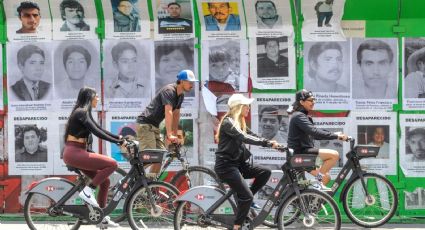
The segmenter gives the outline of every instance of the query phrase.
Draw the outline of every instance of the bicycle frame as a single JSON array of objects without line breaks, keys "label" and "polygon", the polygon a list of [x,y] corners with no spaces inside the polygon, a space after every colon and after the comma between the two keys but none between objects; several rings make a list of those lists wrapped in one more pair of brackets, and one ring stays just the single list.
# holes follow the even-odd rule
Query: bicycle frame
[{"label": "bicycle frame", "polygon": [[181,155],[180,148],[182,147],[177,147],[176,145],[176,149],[174,153],[175,154],[168,152],[168,154],[166,156],[167,158],[165,162],[161,168],[161,170],[157,177],[157,180],[162,177],[168,167],[174,160],[174,159],[178,159],[181,163],[183,169],[186,170],[188,169],[189,165],[184,159]]}]

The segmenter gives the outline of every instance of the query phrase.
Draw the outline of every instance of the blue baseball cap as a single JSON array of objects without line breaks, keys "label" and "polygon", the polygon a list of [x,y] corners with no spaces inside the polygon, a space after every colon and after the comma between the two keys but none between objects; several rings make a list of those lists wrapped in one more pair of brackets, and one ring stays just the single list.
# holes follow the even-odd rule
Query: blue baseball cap
[{"label": "blue baseball cap", "polygon": [[180,71],[177,75],[177,80],[181,80],[193,82],[198,82],[198,81],[195,76],[193,72],[190,70],[184,70]]}]

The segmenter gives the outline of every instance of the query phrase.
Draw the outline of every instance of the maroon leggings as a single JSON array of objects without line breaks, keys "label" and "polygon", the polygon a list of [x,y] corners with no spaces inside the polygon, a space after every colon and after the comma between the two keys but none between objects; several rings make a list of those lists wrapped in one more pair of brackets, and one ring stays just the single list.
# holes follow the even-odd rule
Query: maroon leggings
[{"label": "maroon leggings", "polygon": [[85,144],[74,142],[67,141],[64,148],[63,159],[65,164],[79,169],[85,174],[92,179],[92,185],[96,186],[100,186],[99,193],[97,199],[100,207],[103,208],[106,206],[107,194],[109,187],[110,183],[109,176],[114,172],[117,167],[117,162],[110,157],[96,153],[87,152]]}]

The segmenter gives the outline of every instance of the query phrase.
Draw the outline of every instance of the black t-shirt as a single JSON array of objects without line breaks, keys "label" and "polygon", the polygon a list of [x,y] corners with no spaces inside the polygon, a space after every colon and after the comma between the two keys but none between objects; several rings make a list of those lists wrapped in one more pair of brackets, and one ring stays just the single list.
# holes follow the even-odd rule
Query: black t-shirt
[{"label": "black t-shirt", "polygon": [[184,99],[184,94],[177,95],[177,84],[168,84],[159,90],[153,99],[143,112],[137,117],[137,122],[141,124],[150,124],[156,127],[159,127],[159,124],[164,120],[165,116],[165,105],[171,105],[173,111],[181,108],[181,105]]}]

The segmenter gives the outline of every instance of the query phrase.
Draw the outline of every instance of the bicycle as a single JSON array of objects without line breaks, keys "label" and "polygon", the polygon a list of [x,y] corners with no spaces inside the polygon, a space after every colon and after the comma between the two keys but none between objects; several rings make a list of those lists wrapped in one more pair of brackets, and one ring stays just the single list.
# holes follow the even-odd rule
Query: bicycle
[{"label": "bicycle", "polygon": [[[296,203],[300,212],[298,217],[303,220],[300,227],[306,227],[316,229],[340,229],[341,225],[341,218],[339,210],[334,200],[327,194],[321,191],[308,188],[299,184],[298,179],[298,174],[304,171],[309,171],[315,168],[315,161],[316,155],[301,155],[293,156],[288,148],[281,147],[277,150],[288,153],[287,162],[282,166],[283,176],[270,196],[257,216],[249,216],[244,223],[241,229],[253,229],[262,224],[274,206],[278,206],[275,220],[280,230],[284,229],[285,218],[288,205]],[[235,217],[236,204],[231,198],[233,194],[232,189],[226,192],[216,187],[210,186],[197,186],[178,196],[176,200],[177,206],[174,217],[174,230],[190,229],[194,226],[206,227],[210,228],[221,227],[232,229]]]},{"label": "bicycle", "polygon": [[[173,161],[177,159],[181,163],[182,169],[178,171],[172,178],[170,182],[173,185],[178,188],[182,188],[185,190],[200,185],[204,185],[205,182],[210,185],[216,186],[224,190],[224,185],[218,178],[218,177],[214,171],[208,168],[201,166],[190,166],[186,159],[185,159],[181,153],[181,145],[177,144],[172,144],[170,150],[165,152],[166,154],[166,158],[165,162],[162,167],[160,173],[157,174],[156,179],[158,181],[166,175],[166,171],[169,166]],[[127,217],[123,211],[122,213],[115,213],[115,216],[111,219],[115,222],[119,222],[123,221]],[[120,168],[116,168],[115,172],[119,178],[123,178],[127,174],[126,171]],[[107,196],[112,199],[112,192],[117,185],[115,185],[110,188],[111,193]]]},{"label": "bicycle", "polygon": [[[109,202],[105,208],[94,207],[88,204],[79,205],[74,203],[75,199],[80,191],[85,187],[89,179],[78,169],[72,167],[68,167],[69,170],[78,174],[77,180],[75,184],[67,179],[55,177],[47,178],[33,183],[27,192],[28,196],[25,201],[24,210],[25,219],[27,224],[31,230],[38,230],[44,227],[50,228],[70,229],[75,230],[79,228],[83,221],[89,224],[99,224],[105,216],[112,212],[121,200],[125,200],[124,206],[129,223],[132,229],[136,229],[148,227],[168,226],[171,222],[174,209],[172,201],[180,192],[169,183],[149,180],[145,175],[144,164],[161,162],[165,151],[153,149],[148,149],[141,152],[138,151],[138,142],[134,141],[128,141],[127,148],[132,156],[130,160],[131,168],[129,172],[121,181],[114,192],[113,199]],[[100,225],[101,229],[106,227]]]},{"label": "bicycle", "polygon": [[[333,197],[341,186],[346,177],[351,173],[350,177],[343,187],[340,195],[340,199],[343,203],[343,208],[349,219],[357,225],[367,228],[373,228],[378,227],[388,222],[395,213],[398,205],[398,197],[397,192],[393,184],[385,177],[375,173],[369,173],[362,169],[360,162],[361,159],[375,157],[378,155],[379,147],[371,145],[359,145],[355,146],[355,139],[349,136],[350,146],[350,150],[346,153],[347,161],[337,176],[331,187],[331,191],[327,193]],[[289,218],[285,226],[290,224],[296,220],[297,211],[294,211],[294,218]],[[304,175],[300,175],[302,181],[307,181]],[[270,227],[275,227],[277,223],[273,223]],[[274,174],[275,178],[280,176]]]}]

